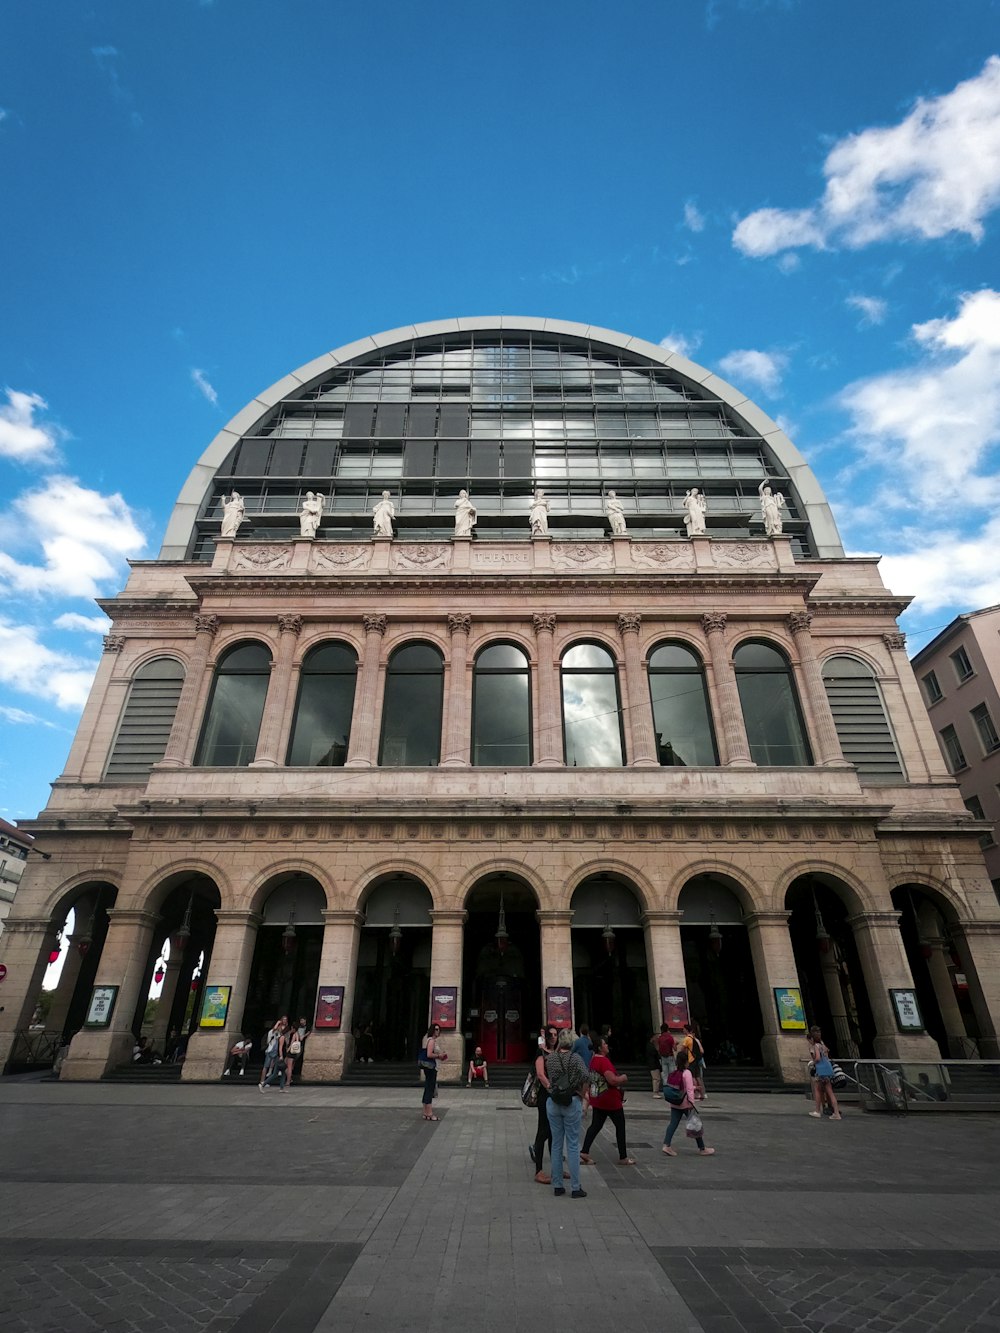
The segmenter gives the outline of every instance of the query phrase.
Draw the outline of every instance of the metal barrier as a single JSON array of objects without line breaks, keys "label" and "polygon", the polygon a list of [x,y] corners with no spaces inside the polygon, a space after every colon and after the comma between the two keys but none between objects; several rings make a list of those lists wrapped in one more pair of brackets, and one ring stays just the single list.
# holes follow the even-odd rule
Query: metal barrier
[{"label": "metal barrier", "polygon": [[865,1110],[903,1113],[950,1110],[1000,1110],[1000,1060],[906,1061],[884,1060],[842,1060],[838,1062],[846,1081],[839,1090],[857,1092],[860,1104]]},{"label": "metal barrier", "polygon": [[53,1031],[29,1028],[17,1030],[7,1063],[9,1068],[18,1067],[43,1067],[53,1065],[63,1040],[62,1031]]}]

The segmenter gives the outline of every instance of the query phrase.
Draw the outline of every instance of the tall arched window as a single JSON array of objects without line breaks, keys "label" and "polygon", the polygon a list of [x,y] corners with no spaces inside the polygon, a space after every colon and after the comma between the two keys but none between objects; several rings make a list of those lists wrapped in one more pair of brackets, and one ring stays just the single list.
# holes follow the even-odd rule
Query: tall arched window
[{"label": "tall arched window", "polygon": [[532,762],[529,670],[527,656],[518,648],[509,644],[495,644],[478,653],[474,666],[472,764],[482,766],[529,766]]},{"label": "tall arched window", "polygon": [[387,671],[379,763],[388,767],[432,766],[438,764],[440,756],[443,686],[443,658],[438,649],[428,644],[411,644],[396,651],[390,659]]},{"label": "tall arched window", "polygon": [[173,658],[158,658],[141,666],[133,678],[105,775],[106,781],[128,783],[145,781],[152,766],[164,757],[185,675],[182,665]]},{"label": "tall arched window", "polygon": [[824,662],[822,670],[823,679],[844,757],[856,766],[859,778],[864,784],[891,784],[903,780],[903,770],[885,710],[878,683],[868,665],[851,656],[834,656]]},{"label": "tall arched window", "polygon": [[738,646],[733,659],[739,693],[752,759],[760,766],[793,766],[808,765],[812,762],[789,664],[785,657],[774,647],[760,642],[749,642]]},{"label": "tall arched window", "polygon": [[200,766],[248,766],[254,759],[270,672],[270,653],[262,644],[248,643],[226,650],[217,665],[207,712],[195,761]]},{"label": "tall arched window", "polygon": [[306,656],[302,664],[299,689],[287,761],[290,766],[343,766],[347,756],[356,682],[357,660],[353,649],[339,643],[326,643],[313,648]]},{"label": "tall arched window", "polygon": [[702,663],[693,651],[681,644],[669,643],[658,646],[650,655],[648,665],[649,681],[659,762],[663,766],[718,765],[718,758],[709,710]]},{"label": "tall arched window", "polygon": [[595,644],[586,643],[573,646],[562,657],[562,690],[565,762],[568,766],[589,767],[612,767],[624,764],[624,750],[617,673],[614,660],[607,650]]}]

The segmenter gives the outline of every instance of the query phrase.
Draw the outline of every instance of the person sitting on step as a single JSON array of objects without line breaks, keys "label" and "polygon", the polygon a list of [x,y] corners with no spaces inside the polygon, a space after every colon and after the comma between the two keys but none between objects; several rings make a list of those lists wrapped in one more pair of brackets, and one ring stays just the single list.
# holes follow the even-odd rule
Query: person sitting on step
[{"label": "person sitting on step", "polygon": [[468,1079],[467,1086],[471,1087],[474,1081],[482,1081],[485,1087],[489,1088],[488,1068],[481,1047],[477,1046],[468,1067]]}]

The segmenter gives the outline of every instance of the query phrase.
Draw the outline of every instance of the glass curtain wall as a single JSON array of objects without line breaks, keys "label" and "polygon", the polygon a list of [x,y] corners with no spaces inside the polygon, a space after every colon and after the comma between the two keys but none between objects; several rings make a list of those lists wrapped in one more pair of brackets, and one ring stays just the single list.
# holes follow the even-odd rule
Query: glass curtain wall
[{"label": "glass curtain wall", "polygon": [[568,767],[616,767],[624,764],[624,748],[618,679],[614,659],[607,650],[595,644],[579,644],[567,650],[562,659],[562,693],[565,761]]},{"label": "glass curtain wall", "polygon": [[443,690],[443,658],[438,649],[428,644],[412,644],[397,650],[390,659],[387,670],[379,762],[381,766],[395,767],[437,766],[440,758]]},{"label": "glass curtain wall", "polygon": [[532,762],[530,694],[528,658],[519,648],[508,644],[498,644],[485,648],[476,658],[474,670],[473,701],[473,738],[472,763],[477,766],[530,766]]},{"label": "glass curtain wall", "polygon": [[702,662],[694,652],[680,644],[671,643],[658,646],[649,656],[648,671],[658,758],[662,766],[718,765],[718,756],[710,716]]},{"label": "glass curtain wall", "polygon": [[318,646],[308,653],[302,664],[300,685],[287,764],[293,766],[343,766],[347,757],[356,681],[357,661],[354,651],[345,645],[330,643]]}]

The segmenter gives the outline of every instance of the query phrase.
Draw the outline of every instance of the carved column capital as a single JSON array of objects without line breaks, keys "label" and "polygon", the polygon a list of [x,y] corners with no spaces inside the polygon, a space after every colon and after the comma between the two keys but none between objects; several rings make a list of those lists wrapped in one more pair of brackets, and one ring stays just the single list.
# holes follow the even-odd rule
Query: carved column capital
[{"label": "carved column capital", "polygon": [[464,633],[468,634],[471,628],[472,620],[471,615],[464,613],[451,613],[446,616],[448,628],[451,634],[460,633]]},{"label": "carved column capital", "polygon": [[536,633],[546,632],[553,633],[555,628],[556,618],[554,613],[545,612],[547,613],[535,613],[532,617],[532,623]]},{"label": "carved column capital", "polygon": [[278,628],[281,633],[289,633],[296,636],[300,633],[303,625],[303,616],[295,614],[282,614],[277,617]]},{"label": "carved column capital", "polygon": [[620,613],[617,618],[617,624],[619,632],[622,636],[629,633],[638,634],[641,627],[642,619],[641,615],[636,612]]},{"label": "carved column capital", "polygon": [[217,615],[203,614],[198,613],[194,617],[194,624],[196,633],[207,633],[214,637],[220,627],[220,619]]},{"label": "carved column capital", "polygon": [[807,611],[797,611],[789,614],[787,618],[788,627],[793,635],[810,632],[813,616],[811,612]]},{"label": "carved column capital", "polygon": [[366,632],[381,635],[385,634],[387,626],[387,617],[382,614],[363,614],[362,621]]},{"label": "carved column capital", "polygon": [[882,639],[886,646],[891,650],[905,650],[906,642],[906,634],[901,631],[883,632]]},{"label": "carved column capital", "polygon": [[121,635],[111,634],[103,636],[103,651],[107,653],[117,653],[121,651],[125,645],[125,637]]},{"label": "carved column capital", "polygon": [[702,626],[706,634],[709,635],[716,633],[724,633],[727,623],[728,616],[724,612],[709,612],[702,615],[701,620]]}]

